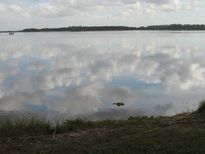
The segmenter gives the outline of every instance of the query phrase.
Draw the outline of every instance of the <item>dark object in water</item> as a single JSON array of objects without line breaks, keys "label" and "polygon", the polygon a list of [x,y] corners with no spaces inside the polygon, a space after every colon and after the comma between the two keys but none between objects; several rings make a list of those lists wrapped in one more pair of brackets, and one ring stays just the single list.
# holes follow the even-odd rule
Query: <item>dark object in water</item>
[{"label": "dark object in water", "polygon": [[124,103],[122,102],[114,102],[113,105],[115,105],[119,107],[122,106],[124,106]]},{"label": "dark object in water", "polygon": [[9,35],[14,35],[14,32],[9,32]]}]

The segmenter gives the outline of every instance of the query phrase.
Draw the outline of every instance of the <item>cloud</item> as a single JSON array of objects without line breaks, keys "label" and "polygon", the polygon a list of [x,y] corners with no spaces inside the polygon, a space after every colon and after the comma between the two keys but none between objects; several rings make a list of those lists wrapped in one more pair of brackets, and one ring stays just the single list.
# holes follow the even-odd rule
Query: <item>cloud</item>
[{"label": "cloud", "polygon": [[32,77],[28,74],[25,74],[21,75],[22,76],[16,78],[13,82],[12,89],[13,91],[24,92],[32,92],[34,91],[33,84],[34,84],[32,80]]},{"label": "cloud", "polygon": [[148,3],[161,4],[168,4],[174,1],[170,0],[141,0],[144,2]]},{"label": "cloud", "polygon": [[0,4],[0,12],[4,12],[6,9],[4,4]]},{"label": "cloud", "polygon": [[27,66],[27,69],[31,71],[36,71],[34,70],[38,71],[42,71],[45,70],[47,66],[46,65],[45,63],[39,61],[35,61],[31,63]]},{"label": "cloud", "polygon": [[0,85],[5,81],[8,76],[9,75],[5,72],[0,72]]},{"label": "cloud", "polygon": [[29,13],[31,14],[35,13],[38,17],[48,18],[49,17],[55,17],[60,16],[60,13],[62,8],[60,7],[56,7],[56,6],[49,3],[39,3],[38,5],[32,6],[30,8]]},{"label": "cloud", "polygon": [[42,103],[42,101],[41,100],[44,95],[43,96],[43,91],[39,90],[32,93],[28,93],[24,92],[25,93],[20,92],[16,92],[7,96],[4,97],[0,99],[0,109],[6,111],[20,111],[26,109],[26,106],[31,105],[41,105]]},{"label": "cloud", "polygon": [[[115,24],[116,21],[119,25],[119,21],[123,20],[127,22],[127,24],[132,23],[133,26],[133,18],[137,19],[136,20],[135,25],[140,21],[145,22],[144,18],[148,19],[153,16],[158,17],[162,16],[159,12],[178,12],[186,10],[187,11],[193,11],[197,9],[202,7],[200,0],[190,0],[186,1],[180,0],[117,0],[106,0],[102,1],[90,0],[68,0],[70,1],[62,0],[54,0],[29,2],[15,1],[10,1],[8,4],[8,0],[0,2],[0,10],[1,14],[2,14],[0,18],[4,23],[9,21],[19,23],[19,21],[25,21],[26,24],[31,25],[33,24],[32,19],[35,19],[41,25],[45,25],[46,20],[48,25],[48,23],[52,23],[52,27],[58,23],[58,27],[60,27],[59,20],[63,21],[67,21],[66,23],[70,23],[69,21],[73,21],[72,25],[81,21],[81,25],[83,24],[88,25],[93,24],[97,25],[101,24],[101,20]],[[93,23],[94,18],[97,22]],[[86,17],[86,23],[83,22]],[[25,25],[21,25],[25,27],[26,29]],[[44,21],[44,24],[41,23]]]},{"label": "cloud", "polygon": [[155,110],[151,112],[153,112],[153,114],[158,115],[164,115],[168,110],[173,109],[173,104],[169,103],[171,104],[166,104],[160,105],[160,104],[155,106],[154,109]]},{"label": "cloud", "polygon": [[145,111],[141,109],[137,109],[133,110],[129,109],[104,109],[106,110],[101,110],[95,113],[90,114],[86,115],[85,115],[82,117],[87,119],[94,120],[99,120],[116,119],[126,119],[130,117],[131,116],[140,116],[147,115],[149,114]]},{"label": "cloud", "polygon": [[64,68],[66,69],[53,70],[45,73],[39,76],[37,79],[38,84],[40,89],[53,89],[58,87],[62,87],[64,86],[68,87],[73,81],[75,79],[74,83],[77,83],[79,78],[80,81],[80,72],[78,70],[68,69]]},{"label": "cloud", "polygon": [[115,119],[126,119],[130,117],[131,116],[135,117],[138,116],[151,116],[166,115],[167,112],[171,110],[173,110],[173,106],[170,102],[169,104],[166,104],[153,106],[150,108],[140,108],[130,109],[121,108],[117,109],[117,108],[108,109],[104,109],[100,110],[97,112],[82,116],[84,117],[82,118],[86,118],[92,120],[98,120]]},{"label": "cloud", "polygon": [[107,88],[99,82],[89,82],[87,84],[70,89],[69,88],[64,92],[65,97],[63,99],[56,101],[58,100],[54,100],[50,102],[49,101],[48,108],[50,110],[54,110],[68,117],[75,117],[88,115],[93,114],[98,114],[98,112],[102,112],[100,111],[105,109],[104,103],[106,103],[101,100],[105,99],[107,100],[108,106],[112,107],[112,103],[115,101],[121,101],[125,102],[126,108],[129,108],[133,103],[139,101],[142,94],[141,92],[136,92],[132,91],[129,87],[127,87]]},{"label": "cloud", "polygon": [[87,85],[74,88],[75,89],[68,90],[65,92],[65,96],[66,96],[63,100],[59,101],[53,101],[48,104],[48,109],[58,111],[59,113],[63,113],[70,117],[75,116],[82,115],[90,113],[95,112],[101,104],[102,103],[99,98],[100,97],[98,91],[99,88],[102,88],[96,84],[87,84]]}]

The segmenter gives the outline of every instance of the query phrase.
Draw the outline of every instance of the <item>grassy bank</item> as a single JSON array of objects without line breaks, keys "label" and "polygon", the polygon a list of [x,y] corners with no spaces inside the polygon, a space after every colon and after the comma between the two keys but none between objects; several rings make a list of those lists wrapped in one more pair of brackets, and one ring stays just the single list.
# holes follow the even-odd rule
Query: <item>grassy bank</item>
[{"label": "grassy bank", "polygon": [[203,101],[196,112],[190,113],[182,114],[171,117],[131,117],[127,120],[110,120],[93,122],[80,120],[79,119],[72,121],[65,121],[64,123],[53,126],[47,121],[43,119],[31,117],[29,119],[21,118],[15,121],[10,121],[8,120],[0,123],[0,153],[76,153],[129,153],[205,153],[205,101]]}]

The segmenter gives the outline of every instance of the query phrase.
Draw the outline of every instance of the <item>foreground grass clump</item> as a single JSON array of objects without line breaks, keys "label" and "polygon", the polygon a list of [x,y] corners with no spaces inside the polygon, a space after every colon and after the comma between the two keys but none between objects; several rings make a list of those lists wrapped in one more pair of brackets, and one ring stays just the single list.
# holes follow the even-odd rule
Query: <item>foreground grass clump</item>
[{"label": "foreground grass clump", "polygon": [[53,132],[49,135],[17,137],[0,138],[0,153],[49,153],[65,153],[82,154],[86,153],[91,154],[100,154],[104,153],[108,154],[123,153],[129,154],[142,153],[205,153],[205,133],[204,120],[197,117],[193,114],[182,114],[171,117],[131,117],[130,120],[109,120],[92,122],[80,120],[79,119],[72,121],[66,121],[63,123],[56,126],[56,134],[53,139]]},{"label": "foreground grass clump", "polygon": [[199,106],[197,110],[198,114],[199,113],[205,112],[205,100],[201,101]]},{"label": "foreground grass clump", "polygon": [[205,104],[203,100],[200,104],[198,109],[193,113],[185,113],[169,117],[149,117],[145,116],[139,117],[131,117],[126,120],[115,120],[93,121],[79,120],[81,119],[72,120],[68,120],[53,126],[47,121],[41,118],[25,118],[14,121],[7,120],[3,122],[0,122],[0,153],[50,153],[65,153],[82,154],[86,153],[91,154],[100,154],[104,153],[108,154],[123,153],[129,154],[142,153],[200,153],[205,154],[205,119],[202,118],[205,112]]},{"label": "foreground grass clump", "polygon": [[53,128],[52,127],[50,122],[49,122],[44,118],[40,118],[32,116],[33,117],[23,117],[17,118],[13,120],[12,119],[8,119],[1,121],[0,122],[0,136],[3,137],[15,136],[19,136],[32,135],[30,136],[37,135],[42,135],[49,134],[51,133]]},{"label": "foreground grass clump", "polygon": [[88,121],[79,119],[75,119],[77,120],[67,120],[61,124],[57,124],[55,130],[56,128],[57,133],[63,133],[68,131],[72,131],[81,130],[94,127],[95,125],[96,127],[95,122]]},{"label": "foreground grass clump", "polygon": [[201,118],[205,118],[205,100],[204,100],[200,102],[198,109],[194,112],[197,116]]}]

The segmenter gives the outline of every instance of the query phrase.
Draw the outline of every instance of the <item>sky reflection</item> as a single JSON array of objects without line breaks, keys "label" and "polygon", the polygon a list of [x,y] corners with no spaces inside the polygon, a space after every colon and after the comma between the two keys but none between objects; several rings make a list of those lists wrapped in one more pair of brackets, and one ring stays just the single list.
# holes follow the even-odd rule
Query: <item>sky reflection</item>
[{"label": "sky reflection", "polygon": [[[0,34],[0,42],[2,42],[0,48],[0,110],[5,111],[20,111],[31,110],[59,114],[69,118],[80,116],[87,117],[91,119],[112,118],[122,118],[131,115],[143,114],[148,115],[168,115],[195,109],[199,101],[204,99],[205,87],[205,54],[204,37],[205,33],[194,33],[187,32],[183,33],[165,32],[85,32],[81,33],[18,33],[13,36],[4,34]],[[118,109],[111,104],[116,101],[125,102],[125,107]]]}]

